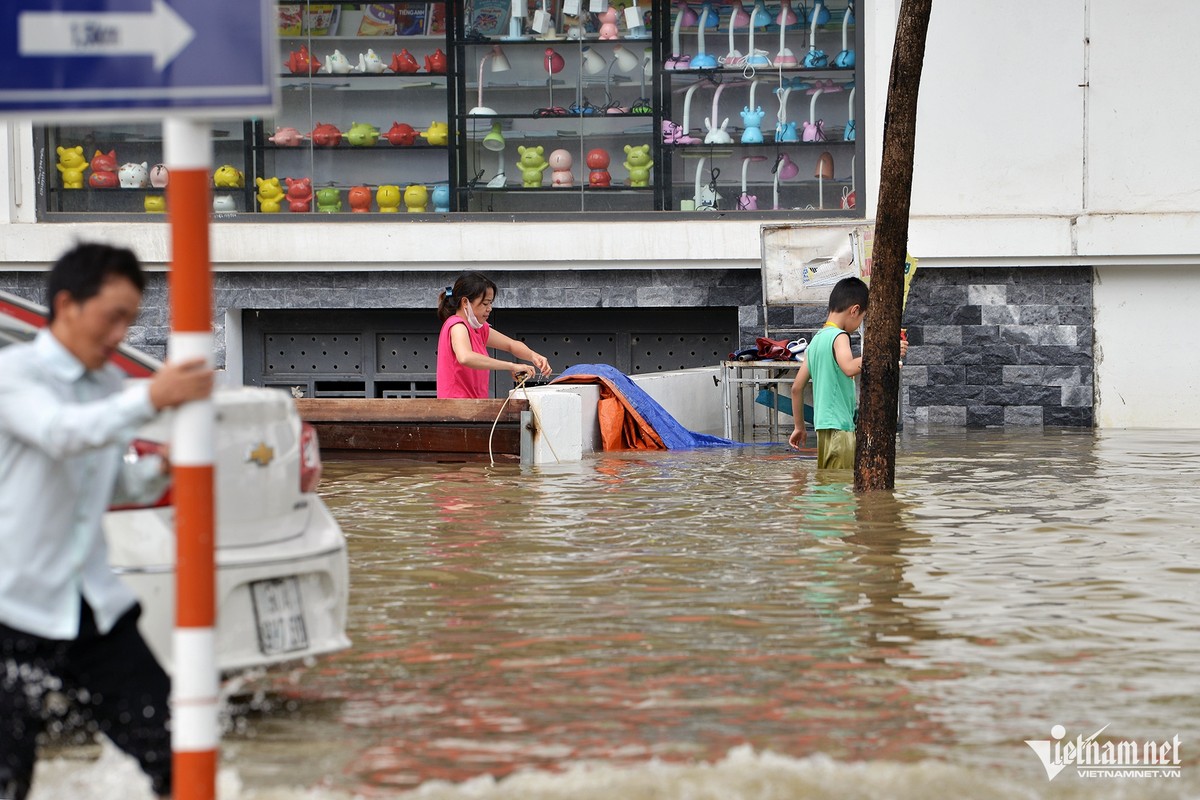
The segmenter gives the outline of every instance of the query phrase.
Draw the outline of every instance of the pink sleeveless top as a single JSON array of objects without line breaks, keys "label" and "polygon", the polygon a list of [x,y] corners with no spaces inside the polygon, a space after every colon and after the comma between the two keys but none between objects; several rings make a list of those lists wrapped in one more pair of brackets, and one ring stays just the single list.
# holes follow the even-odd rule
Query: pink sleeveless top
[{"label": "pink sleeveless top", "polygon": [[491,328],[486,322],[479,330],[474,330],[457,314],[450,317],[443,323],[439,336],[437,352],[437,395],[438,399],[459,398],[485,398],[489,397],[488,384],[490,370],[472,368],[459,364],[455,356],[450,338],[450,329],[457,324],[462,324],[467,330],[473,351],[482,355],[488,355],[486,345]]}]

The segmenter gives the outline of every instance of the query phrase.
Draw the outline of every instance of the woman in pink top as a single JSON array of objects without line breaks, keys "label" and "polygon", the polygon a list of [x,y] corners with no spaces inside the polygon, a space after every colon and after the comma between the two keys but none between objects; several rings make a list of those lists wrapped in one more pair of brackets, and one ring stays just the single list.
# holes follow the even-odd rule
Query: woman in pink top
[{"label": "woman in pink top", "polygon": [[[469,272],[460,276],[453,285],[439,295],[439,316],[443,322],[438,342],[437,363],[437,397],[441,399],[452,398],[487,398],[489,370],[507,370],[516,378],[522,375],[533,376],[537,372],[547,377],[552,371],[547,359],[519,341],[514,340],[487,325],[497,290],[496,284],[479,272]],[[488,356],[488,347],[507,352],[534,365],[504,361]]]}]

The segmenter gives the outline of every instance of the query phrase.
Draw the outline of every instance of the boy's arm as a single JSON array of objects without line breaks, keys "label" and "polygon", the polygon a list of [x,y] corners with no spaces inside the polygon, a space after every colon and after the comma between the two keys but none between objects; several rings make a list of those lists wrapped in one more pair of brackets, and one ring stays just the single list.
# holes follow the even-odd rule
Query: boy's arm
[{"label": "boy's arm", "polygon": [[854,377],[862,372],[861,357],[854,358],[850,343],[850,337],[848,333],[839,333],[835,339],[833,346],[834,355],[838,365],[847,377]]},{"label": "boy's arm", "polygon": [[806,359],[796,374],[791,390],[792,406],[794,421],[794,429],[788,440],[790,446],[797,449],[806,446],[807,434],[804,418],[804,405],[803,400],[804,392],[810,378],[809,370]]}]

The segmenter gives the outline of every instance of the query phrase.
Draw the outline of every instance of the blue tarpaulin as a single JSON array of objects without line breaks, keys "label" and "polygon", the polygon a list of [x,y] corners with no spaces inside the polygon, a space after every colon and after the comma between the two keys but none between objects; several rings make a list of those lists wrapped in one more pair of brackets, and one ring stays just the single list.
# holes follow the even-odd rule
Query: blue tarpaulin
[{"label": "blue tarpaulin", "polygon": [[[625,438],[624,447],[653,449],[653,445],[637,444],[639,440],[660,440],[662,445],[671,450],[707,447],[731,447],[743,444],[712,435],[693,432],[685,428],[669,413],[626,375],[611,365],[601,364],[580,364],[568,368],[553,383],[597,383],[602,385],[633,419],[639,428],[639,435]],[[611,449],[607,442],[619,439],[619,431],[605,430],[605,414],[601,413],[602,436],[606,441],[606,449]],[[612,426],[621,427],[621,422],[615,422]],[[651,430],[646,432],[643,426],[648,426]]]}]

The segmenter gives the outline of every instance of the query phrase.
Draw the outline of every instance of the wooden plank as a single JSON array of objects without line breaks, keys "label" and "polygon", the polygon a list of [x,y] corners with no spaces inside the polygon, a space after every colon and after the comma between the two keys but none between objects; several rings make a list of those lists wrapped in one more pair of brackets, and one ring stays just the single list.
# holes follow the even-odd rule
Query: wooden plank
[{"label": "wooden plank", "polygon": [[310,422],[475,423],[493,423],[500,413],[500,423],[518,423],[521,412],[529,409],[528,400],[513,398],[506,403],[499,399],[450,399],[408,398],[390,399],[338,398],[300,398],[295,401],[302,420]]},{"label": "wooden plank", "polygon": [[520,427],[515,425],[498,425],[492,435],[490,425],[470,424],[437,425],[404,423],[374,423],[314,422],[322,451],[336,449],[434,453],[487,453],[490,434],[492,453],[520,454]]}]

